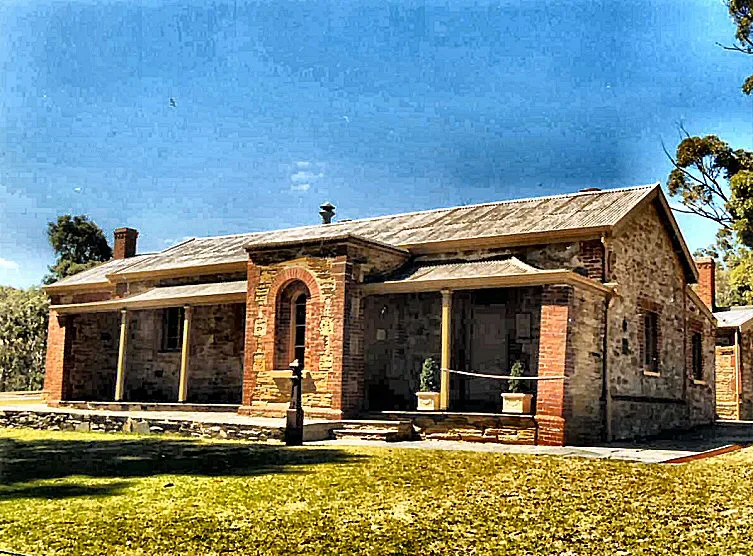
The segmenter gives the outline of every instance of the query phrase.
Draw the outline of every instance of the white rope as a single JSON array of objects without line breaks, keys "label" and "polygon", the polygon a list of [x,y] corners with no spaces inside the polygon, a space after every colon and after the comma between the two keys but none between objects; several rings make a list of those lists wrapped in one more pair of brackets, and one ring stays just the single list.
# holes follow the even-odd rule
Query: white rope
[{"label": "white rope", "polygon": [[536,381],[541,380],[566,380],[570,377],[564,376],[552,376],[536,377],[520,376],[498,375],[494,375],[470,372],[446,369],[451,373],[490,379],[507,380],[532,380]]}]

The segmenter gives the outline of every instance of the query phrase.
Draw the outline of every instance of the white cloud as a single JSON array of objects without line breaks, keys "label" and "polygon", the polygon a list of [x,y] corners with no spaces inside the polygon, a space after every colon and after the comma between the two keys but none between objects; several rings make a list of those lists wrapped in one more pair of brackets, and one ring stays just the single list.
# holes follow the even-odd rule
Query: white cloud
[{"label": "white cloud", "polygon": [[299,171],[291,175],[291,180],[294,182],[306,182],[324,177],[324,174],[320,172],[318,174],[308,171]]},{"label": "white cloud", "polygon": [[309,161],[298,161],[296,162],[295,163],[296,167],[303,169],[304,168],[308,168],[311,166],[311,162]]},{"label": "white cloud", "polygon": [[180,238],[168,238],[163,240],[163,244],[170,246],[179,244],[189,240],[193,238],[195,236],[183,236]]},{"label": "white cloud", "polygon": [[7,259],[0,257],[0,269],[9,270],[14,271],[19,270],[19,266],[17,262]]},{"label": "white cloud", "polygon": [[309,190],[312,184],[308,183],[298,183],[296,184],[292,184],[290,188],[293,191],[299,191],[304,192]]}]

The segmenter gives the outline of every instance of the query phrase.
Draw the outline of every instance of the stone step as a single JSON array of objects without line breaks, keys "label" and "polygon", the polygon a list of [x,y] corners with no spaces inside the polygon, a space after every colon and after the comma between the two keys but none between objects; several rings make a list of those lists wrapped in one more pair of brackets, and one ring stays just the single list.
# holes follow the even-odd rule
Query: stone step
[{"label": "stone step", "polygon": [[355,421],[343,421],[339,424],[338,428],[333,430],[333,434],[338,438],[355,438],[379,440],[409,440],[413,438],[414,431],[411,421],[371,420],[359,420]]},{"label": "stone step", "polygon": [[374,428],[362,429],[350,428],[334,429],[332,432],[337,440],[348,439],[348,438],[362,440],[391,442],[410,439],[405,437],[397,429],[384,429]]}]

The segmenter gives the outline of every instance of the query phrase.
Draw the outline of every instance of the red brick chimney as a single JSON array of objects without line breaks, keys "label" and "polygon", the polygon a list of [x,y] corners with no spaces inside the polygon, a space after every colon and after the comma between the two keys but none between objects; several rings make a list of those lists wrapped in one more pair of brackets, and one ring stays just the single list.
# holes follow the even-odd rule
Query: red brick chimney
[{"label": "red brick chimney", "polygon": [[136,254],[138,231],[132,228],[123,227],[114,230],[114,244],[113,255],[114,259],[123,259],[132,257]]},{"label": "red brick chimney", "polygon": [[699,276],[696,291],[701,299],[713,312],[716,308],[715,301],[715,260],[711,257],[695,258],[695,263],[699,271]]}]

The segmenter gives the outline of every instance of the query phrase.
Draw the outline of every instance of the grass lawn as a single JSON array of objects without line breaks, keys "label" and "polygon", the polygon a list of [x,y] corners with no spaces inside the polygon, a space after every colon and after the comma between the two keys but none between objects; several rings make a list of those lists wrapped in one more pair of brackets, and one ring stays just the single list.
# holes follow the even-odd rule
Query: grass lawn
[{"label": "grass lawn", "polygon": [[747,450],[684,465],[664,466],[577,459],[372,447],[360,448],[307,447],[299,449],[225,441],[196,441],[170,437],[0,430],[0,548],[29,554],[196,555],[233,554],[623,554],[753,554],[753,450]]}]

